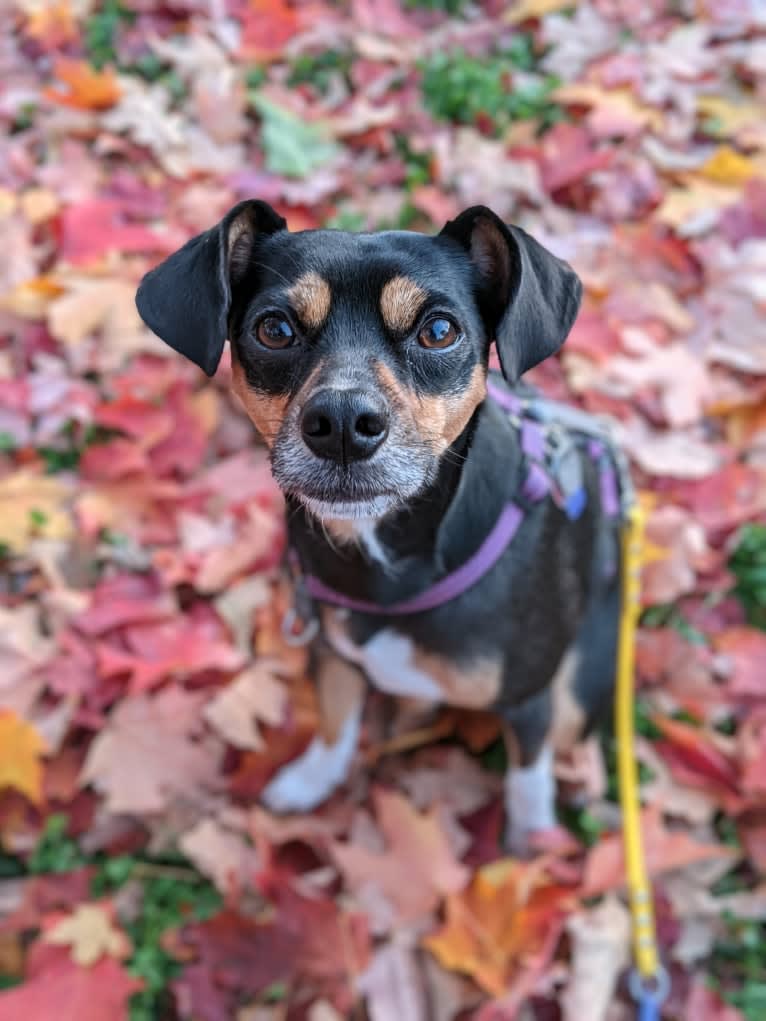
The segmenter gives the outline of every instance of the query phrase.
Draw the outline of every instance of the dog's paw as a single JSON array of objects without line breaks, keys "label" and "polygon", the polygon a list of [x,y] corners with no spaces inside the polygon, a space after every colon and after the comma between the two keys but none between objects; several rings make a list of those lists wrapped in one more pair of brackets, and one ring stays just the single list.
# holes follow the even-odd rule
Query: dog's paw
[{"label": "dog's paw", "polygon": [[346,780],[358,742],[361,713],[356,711],[348,717],[336,742],[329,746],[321,737],[315,737],[303,754],[278,771],[261,793],[261,800],[268,809],[278,813],[305,812],[313,810],[323,802]]}]

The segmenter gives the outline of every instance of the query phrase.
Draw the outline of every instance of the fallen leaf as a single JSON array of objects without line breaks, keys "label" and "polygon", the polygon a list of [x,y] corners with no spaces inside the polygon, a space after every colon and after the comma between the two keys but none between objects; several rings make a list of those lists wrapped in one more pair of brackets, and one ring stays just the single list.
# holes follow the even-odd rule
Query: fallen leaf
[{"label": "fallen leaf", "polygon": [[729,146],[722,146],[705,162],[699,170],[700,175],[716,183],[729,186],[734,185],[743,185],[755,176],[763,176],[766,172],[754,161],[742,155]]},{"label": "fallen leaf", "polygon": [[729,677],[726,690],[731,697],[762,699],[766,682],[766,636],[763,632],[748,628],[730,628],[714,636],[713,642],[716,649],[722,655]]},{"label": "fallen leaf", "polygon": [[377,887],[393,905],[402,920],[413,920],[433,910],[443,895],[461,890],[469,878],[469,871],[456,860],[436,810],[421,814],[412,808],[408,800],[400,794],[379,789],[373,795],[377,818],[387,846],[385,853],[375,853],[351,843],[333,845],[332,854],[349,883],[356,889],[371,885]]},{"label": "fallen leaf", "polygon": [[84,967],[91,967],[105,955],[122,961],[130,952],[130,944],[125,934],[115,926],[113,912],[103,904],[79,904],[72,913],[44,930],[43,941],[56,946],[70,947],[72,959],[75,963]]},{"label": "fallen leaf", "polygon": [[614,999],[619,976],[630,960],[630,916],[625,906],[615,896],[609,896],[594,908],[583,910],[569,918],[566,927],[572,944],[570,977],[561,999],[564,1021],[580,1021],[587,1017],[589,1021],[606,1021],[610,1005]]},{"label": "fallen leaf", "polygon": [[114,105],[120,97],[121,91],[113,69],[97,71],[85,61],[61,58],[54,62],[53,70],[54,76],[62,83],[63,87],[50,87],[42,91],[44,96],[56,103],[82,110],[104,110]]},{"label": "fallen leaf", "polygon": [[516,0],[505,14],[503,19],[512,24],[518,24],[527,20],[542,18],[549,14],[573,7],[571,0]]},{"label": "fallen leaf", "polygon": [[42,801],[42,770],[41,757],[46,751],[45,743],[36,729],[9,710],[0,710],[0,789],[11,788],[20,792],[36,805]]},{"label": "fallen leaf", "polygon": [[0,1021],[50,1021],[54,1017],[59,1021],[114,1021],[127,1015],[129,997],[143,988],[143,982],[128,974],[126,970],[111,957],[105,957],[89,968],[78,967],[66,953],[56,950],[57,955],[53,960],[45,959],[46,967],[29,968],[24,985],[0,993]]},{"label": "fallen leaf", "polygon": [[189,693],[176,688],[168,688],[154,697],[140,696],[125,698],[119,703],[90,747],[80,780],[81,784],[91,783],[104,796],[106,809],[114,814],[125,813],[143,814],[160,813],[176,800],[200,803],[217,782],[218,749],[207,740],[196,736],[200,729],[200,709],[206,698],[203,694]]},{"label": "fallen leaf", "polygon": [[428,1021],[429,1017],[423,984],[415,955],[412,950],[392,942],[377,950],[368,968],[358,980],[358,986],[366,998],[366,1007],[371,1021]]},{"label": "fallen leaf", "polygon": [[551,882],[544,859],[531,863],[525,863],[508,859],[478,869],[467,891],[447,897],[445,925],[423,942],[444,967],[468,974],[485,990],[493,996],[501,996],[507,989],[516,969],[523,969],[524,960],[535,956],[553,935],[562,929],[566,913],[574,904],[575,891]]},{"label": "fallen leaf", "polygon": [[263,749],[263,739],[258,728],[257,719],[273,726],[278,726],[284,721],[287,704],[287,690],[279,678],[279,664],[260,661],[229,682],[205,707],[204,714],[207,720],[229,744],[242,749],[259,750]]},{"label": "fallen leaf", "polygon": [[239,834],[210,818],[202,820],[192,829],[181,835],[179,845],[183,852],[203,874],[209,876],[221,892],[226,896],[235,894],[253,884],[258,866],[258,859],[255,849]]},{"label": "fallen leaf", "polygon": [[57,478],[39,475],[25,469],[21,469],[0,479],[0,542],[19,552],[26,551],[36,538],[51,539],[67,539],[72,535],[73,527],[70,515],[64,508],[72,493],[71,487]]},{"label": "fallen leaf", "polygon": [[[664,823],[661,811],[655,806],[642,811],[642,830],[648,871],[651,877],[667,870],[680,868],[696,862],[719,858],[735,861],[739,855],[732,848],[716,843],[704,843],[696,841],[683,829],[670,829]],[[622,836],[618,834],[610,834],[602,838],[590,851],[586,862],[581,894],[585,896],[593,896],[611,890],[621,888],[625,882]]]}]

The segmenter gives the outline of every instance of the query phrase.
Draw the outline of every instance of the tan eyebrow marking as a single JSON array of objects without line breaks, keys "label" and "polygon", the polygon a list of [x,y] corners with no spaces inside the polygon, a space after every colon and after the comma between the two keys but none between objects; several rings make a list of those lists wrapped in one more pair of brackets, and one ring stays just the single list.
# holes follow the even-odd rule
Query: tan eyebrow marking
[{"label": "tan eyebrow marking", "polygon": [[386,283],[382,289],[380,300],[380,310],[387,327],[394,331],[403,332],[411,328],[427,298],[427,294],[415,281],[408,277],[401,275],[393,278]]},{"label": "tan eyebrow marking", "polygon": [[330,284],[315,271],[309,271],[300,277],[290,288],[287,293],[290,301],[298,317],[305,326],[311,329],[318,329],[325,321],[329,313],[332,296]]}]

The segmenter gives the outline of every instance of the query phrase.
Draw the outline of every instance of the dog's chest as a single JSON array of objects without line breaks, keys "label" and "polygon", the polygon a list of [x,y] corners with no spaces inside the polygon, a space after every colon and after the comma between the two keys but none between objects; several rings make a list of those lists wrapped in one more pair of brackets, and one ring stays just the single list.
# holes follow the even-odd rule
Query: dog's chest
[{"label": "dog's chest", "polygon": [[356,644],[349,634],[347,611],[325,608],[322,617],[324,634],[337,653],[360,667],[374,686],[384,693],[469,708],[485,708],[499,695],[502,676],[501,662],[488,657],[459,665],[440,655],[422,649],[408,636],[392,628],[383,628],[363,644]]}]

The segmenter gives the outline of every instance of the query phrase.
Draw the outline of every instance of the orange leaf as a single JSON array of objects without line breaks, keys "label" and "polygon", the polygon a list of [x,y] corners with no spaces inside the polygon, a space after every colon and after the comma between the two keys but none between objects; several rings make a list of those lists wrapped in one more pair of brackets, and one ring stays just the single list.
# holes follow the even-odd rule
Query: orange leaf
[{"label": "orange leaf", "polygon": [[548,876],[545,858],[529,863],[508,859],[491,864],[479,870],[469,888],[462,893],[448,897],[446,904],[446,924],[424,942],[445,968],[467,973],[483,988],[495,997],[506,991],[516,971],[524,968],[530,957],[540,954],[544,948],[555,949],[549,935],[555,927],[562,925],[566,911],[572,907],[574,895],[572,890],[552,882]]},{"label": "orange leaf", "polygon": [[90,110],[102,110],[113,106],[120,98],[121,90],[113,70],[96,71],[86,61],[63,58],[54,63],[54,74],[66,88],[51,87],[44,90],[44,95],[54,102],[77,109]]},{"label": "orange leaf", "polygon": [[42,769],[40,758],[45,750],[45,744],[38,731],[11,711],[3,710],[0,714],[0,788],[10,787],[16,789],[37,805],[42,801]]}]

